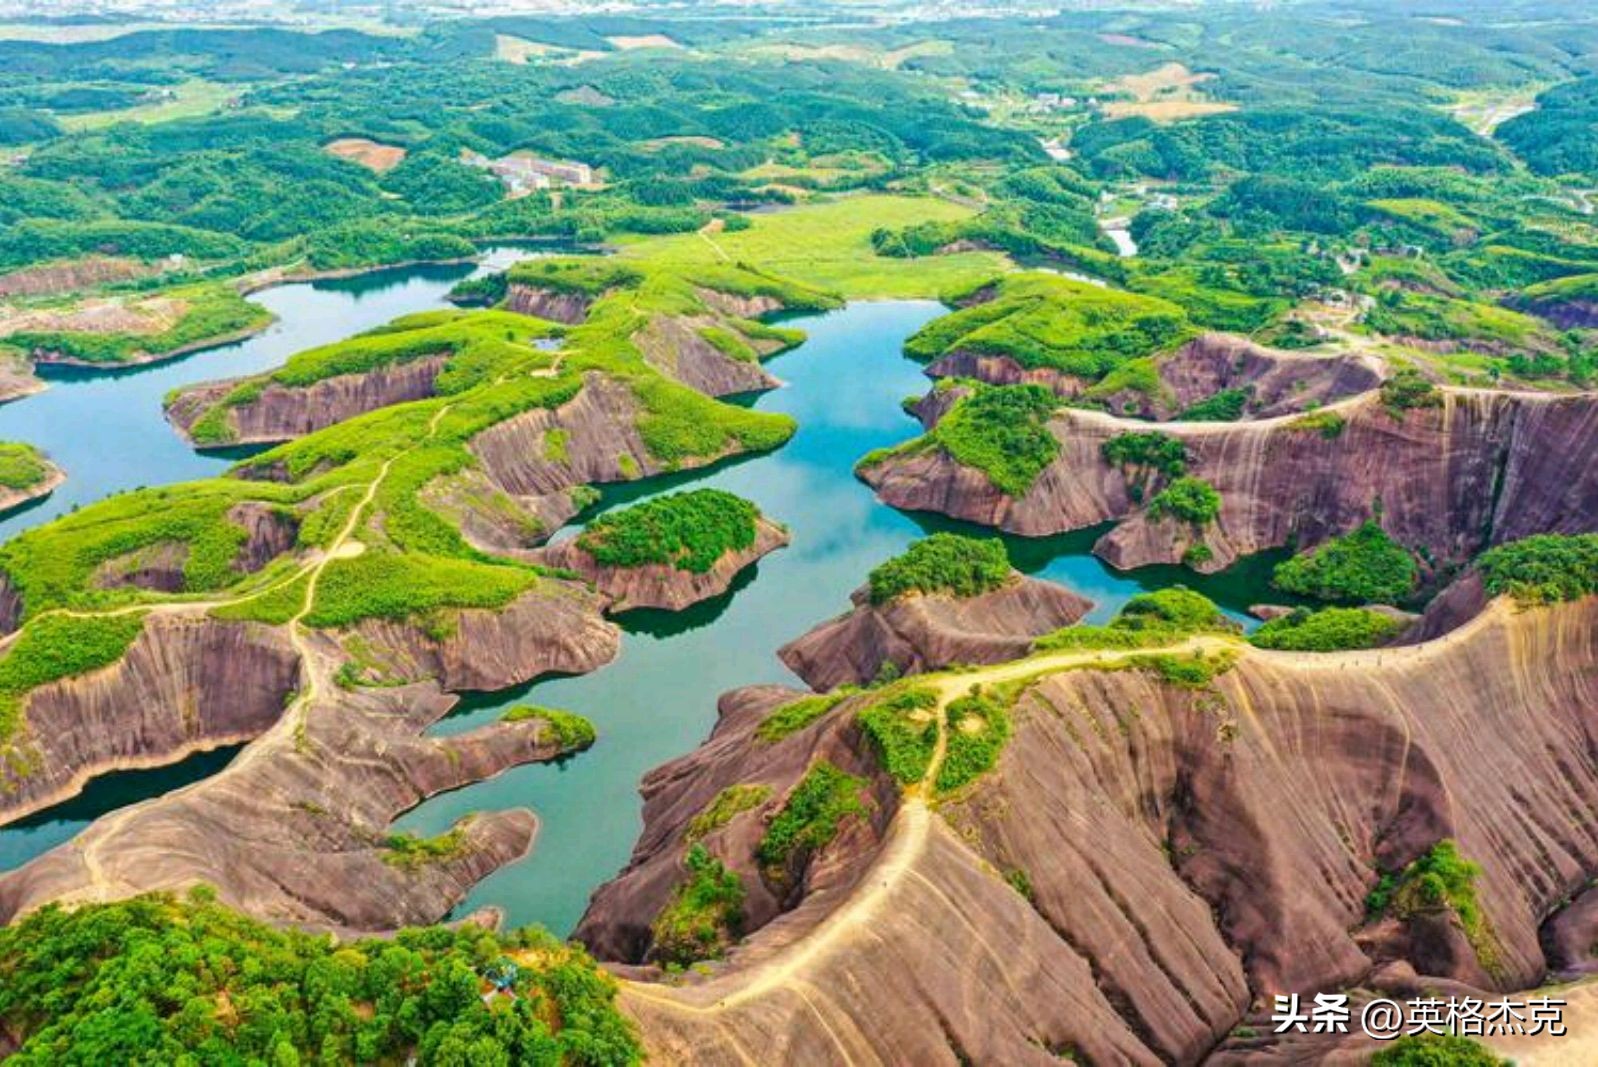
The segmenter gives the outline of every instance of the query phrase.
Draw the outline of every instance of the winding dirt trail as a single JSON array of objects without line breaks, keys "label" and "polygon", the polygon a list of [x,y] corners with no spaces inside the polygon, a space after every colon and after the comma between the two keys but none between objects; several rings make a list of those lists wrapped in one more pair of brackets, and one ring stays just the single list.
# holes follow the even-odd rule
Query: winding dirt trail
[{"label": "winding dirt trail", "polygon": [[[270,747],[258,742],[286,728],[298,733],[311,705],[322,690],[324,676],[329,675],[306,636],[303,620],[312,609],[318,581],[332,560],[350,557],[346,549],[362,543],[350,541],[393,463],[406,453],[409,448],[384,462],[330,546],[314,561],[271,589],[292,583],[308,572],[310,576],[299,611],[288,623],[289,640],[301,660],[302,688],[276,725],[249,744],[235,760],[236,767],[244,767]],[[76,842],[87,875],[88,888],[77,896],[101,902],[118,897],[115,881],[106,872],[99,852],[105,843],[118,841],[122,827],[153,801],[126,806],[94,823]],[[116,610],[102,614],[126,614],[130,610],[200,611],[260,596],[261,592],[230,601],[198,602]],[[167,798],[179,796],[206,783],[202,780],[168,794]]]},{"label": "winding dirt trail", "polygon": [[[454,401],[440,406],[429,419],[426,435],[382,462],[337,534],[324,550],[284,577],[261,588],[227,598],[130,604],[95,612],[61,608],[41,612],[38,617],[61,615],[77,618],[116,617],[135,614],[168,615],[200,614],[257,599],[308,578],[298,612],[287,623],[289,640],[301,662],[301,689],[274,725],[251,740],[235,760],[233,768],[242,768],[276,748],[269,740],[287,730],[297,738],[303,733],[305,717],[325,689],[334,668],[319,654],[309,636],[304,621],[314,607],[317,588],[328,566],[336,560],[347,560],[363,554],[367,546],[355,536],[395,462],[433,441],[444,418],[454,409]],[[123,826],[153,800],[126,806],[94,822],[73,841],[85,867],[89,888],[73,896],[75,900],[105,901],[117,897],[115,880],[106,872],[99,853],[104,842],[116,841]],[[559,375],[565,355],[558,352],[549,367],[525,372],[538,378]],[[203,779],[165,795],[164,799],[180,796],[207,783]],[[24,630],[20,629],[0,639],[0,653],[15,641]],[[359,488],[358,482],[331,489],[329,495]],[[499,385],[513,375],[507,371],[494,381]]]},{"label": "winding dirt trail", "polygon": [[671,987],[656,983],[625,980],[621,983],[621,1002],[638,1001],[688,1014],[713,1015],[779,992],[792,992],[816,962],[861,934],[868,935],[904,883],[911,879],[930,842],[935,814],[928,799],[947,752],[946,706],[976,685],[985,686],[1045,676],[1081,667],[1111,666],[1137,656],[1198,653],[1241,652],[1249,647],[1239,639],[1207,634],[1166,645],[1131,650],[1051,652],[976,670],[927,676],[923,682],[938,695],[933,713],[938,733],[929,767],[920,782],[906,790],[887,832],[885,845],[852,894],[809,932],[770,959],[700,985]]},{"label": "winding dirt trail", "polygon": [[[395,462],[435,439],[440,424],[455,405],[444,404],[431,416],[425,437],[383,461],[335,537],[318,556],[286,578],[262,590],[230,599],[154,605],[134,605],[98,613],[62,612],[74,616],[123,615],[141,611],[175,613],[203,611],[253,599],[309,576],[299,609],[287,623],[289,640],[300,659],[302,686],[277,723],[247,746],[234,761],[234,768],[244,768],[275,747],[262,742],[286,730],[298,737],[303,733],[305,719],[333,672],[310,641],[304,621],[314,607],[317,587],[328,566],[336,560],[353,558],[365,551],[366,545],[354,538]],[[76,840],[90,886],[78,897],[101,901],[115,898],[115,884],[101,862],[100,849],[104,842],[117,840],[122,827],[153,800],[125,807],[95,823]],[[202,780],[168,794],[166,799],[183,794],[206,783]]]}]

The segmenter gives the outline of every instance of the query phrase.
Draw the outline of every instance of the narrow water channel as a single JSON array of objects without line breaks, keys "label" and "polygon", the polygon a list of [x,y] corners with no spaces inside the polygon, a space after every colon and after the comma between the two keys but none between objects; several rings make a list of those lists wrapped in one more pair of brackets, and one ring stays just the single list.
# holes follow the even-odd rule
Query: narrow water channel
[{"label": "narrow water channel", "polygon": [[[714,722],[716,698],[729,688],[763,682],[799,683],[774,656],[776,647],[847,607],[849,593],[871,568],[932,529],[972,529],[932,516],[908,515],[883,506],[852,473],[859,456],[919,432],[899,401],[928,387],[919,367],[901,356],[903,339],[945,309],[929,300],[864,303],[795,321],[809,341],[768,364],[788,384],[752,400],[753,407],[794,415],[800,430],[783,449],[702,472],[609,489],[600,507],[609,508],[689,485],[712,485],[744,495],[793,530],[793,544],[748,571],[728,594],[682,613],[637,612],[621,617],[625,633],[618,661],[585,677],[544,679],[513,691],[469,696],[436,732],[456,733],[497,719],[505,708],[527,701],[567,708],[592,718],[601,733],[595,748],[558,764],[525,767],[428,802],[403,818],[400,826],[431,835],[472,811],[524,806],[538,812],[542,824],[533,854],[483,882],[459,911],[496,904],[513,926],[537,921],[564,935],[574,926],[594,888],[621,868],[641,827],[637,784],[646,771],[697,746]],[[0,439],[30,440],[62,461],[71,479],[47,504],[0,523],[2,537],[117,490],[221,473],[228,459],[192,453],[161,419],[160,400],[169,389],[191,382],[264,370],[303,348],[335,340],[407,313],[440,306],[449,287],[472,271],[471,266],[410,269],[279,288],[257,296],[280,316],[271,330],[248,341],[132,373],[58,376],[49,391],[0,408]],[[1264,595],[1268,561],[1255,559],[1222,576],[1201,579],[1177,567],[1159,567],[1118,575],[1088,553],[1097,530],[1051,538],[1006,540],[1019,569],[1069,586],[1096,602],[1090,621],[1106,620],[1133,593],[1182,581],[1206,592],[1235,615]],[[0,870],[15,867],[70,838],[97,816],[214,774],[232,754],[200,755],[165,769],[105,776],[79,799],[0,830]],[[498,250],[498,264],[526,252]]]}]

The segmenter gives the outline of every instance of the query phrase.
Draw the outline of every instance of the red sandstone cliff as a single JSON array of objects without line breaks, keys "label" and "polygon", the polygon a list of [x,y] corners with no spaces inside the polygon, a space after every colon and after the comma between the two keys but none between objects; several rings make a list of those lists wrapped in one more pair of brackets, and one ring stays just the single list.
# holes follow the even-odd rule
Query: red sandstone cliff
[{"label": "red sandstone cliff", "polygon": [[[379,408],[433,396],[435,381],[449,357],[443,354],[388,365],[364,372],[330,377],[305,386],[288,386],[268,382],[253,399],[226,408],[223,418],[227,433],[225,442],[201,442],[205,445],[275,443],[298,437]],[[166,416],[178,432],[192,443],[190,434],[196,422],[213,410],[241,382],[235,379],[201,384],[182,391],[166,405]]]},{"label": "red sandstone cliff", "polygon": [[1090,602],[1059,584],[1015,575],[1011,584],[989,593],[963,598],[941,595],[908,595],[877,606],[870,603],[868,587],[853,592],[854,609],[816,627],[777,652],[786,665],[819,692],[845,684],[866,684],[879,677],[885,665],[892,664],[896,675],[920,673],[959,663],[997,663],[1027,654],[1034,638],[1079,621],[1091,607]]},{"label": "red sandstone cliff", "polygon": [[758,517],[755,542],[746,549],[726,553],[705,573],[694,573],[664,563],[629,567],[601,566],[574,539],[546,549],[539,556],[548,567],[573,571],[592,584],[609,602],[606,610],[612,613],[641,608],[650,608],[677,611],[725,592],[740,573],[766,555],[788,544],[791,539],[786,528],[764,517]]},{"label": "red sandstone cliff", "polygon": [[1204,543],[1213,556],[1198,569],[1219,571],[1239,557],[1294,541],[1304,548],[1351,529],[1380,506],[1383,526],[1399,543],[1428,552],[1436,565],[1462,564],[1492,544],[1543,532],[1575,532],[1591,529],[1598,513],[1598,404],[1593,397],[1444,390],[1441,407],[1410,410],[1395,418],[1373,394],[1354,398],[1331,409],[1346,420],[1342,431],[1331,437],[1299,424],[1294,416],[1248,423],[1174,423],[1160,427],[1188,447],[1188,472],[1212,484],[1222,496],[1218,521],[1200,531],[1174,519],[1152,522],[1130,491],[1139,474],[1109,466],[1101,456],[1102,443],[1120,433],[1147,429],[1147,425],[1087,411],[1063,409],[1049,423],[1061,451],[1025,495],[1014,499],[997,490],[980,471],[961,466],[939,448],[891,458],[860,473],[892,507],[938,512],[1033,537],[1122,520],[1094,549],[1117,568],[1179,561],[1190,544]]},{"label": "red sandstone cliff", "polygon": [[[1357,353],[1326,355],[1271,350],[1231,334],[1205,334],[1154,361],[1159,385],[1152,396],[1131,389],[1099,398],[1113,413],[1165,421],[1172,419],[1194,404],[1223,391],[1237,389],[1248,393],[1244,419],[1266,418],[1319,407],[1376,388],[1384,377],[1379,359]],[[998,385],[1032,383],[1046,386],[1065,398],[1080,398],[1097,383],[1049,368],[1026,369],[1010,357],[957,350],[931,363],[927,373],[936,378],[970,378]]]},{"label": "red sandstone cliff", "polygon": [[[1066,1051],[1096,1063],[1200,1063],[1269,993],[1365,986],[1405,993],[1426,986],[1520,989],[1540,983],[1550,963],[1538,935],[1566,898],[1598,871],[1598,771],[1590,709],[1598,705],[1598,600],[1522,612],[1501,601],[1446,638],[1403,649],[1309,656],[1238,649],[1239,661],[1204,690],[1180,689],[1143,670],[1063,670],[1038,679],[1014,706],[1015,731],[994,770],[936,809],[908,803],[883,827],[883,776],[872,777],[877,816],[826,848],[796,907],[773,913],[750,844],[815,755],[873,775],[851,719],[871,694],[850,698],[812,726],[776,743],[754,735],[763,714],[792,696],[767,690],[730,695],[710,741],[645,779],[645,828],[628,870],[597,893],[578,934],[606,958],[638,959],[647,944],[647,924],[680,878],[687,823],[725,786],[769,784],[772,798],[704,839],[751,886],[750,936],[708,974],[676,988],[648,980],[625,983],[622,997],[658,1062],[741,1063],[757,1048],[761,1060],[814,1063],[1054,1063]],[[1444,837],[1484,868],[1477,891],[1488,934],[1474,943],[1442,915],[1367,922],[1364,900],[1380,869],[1398,869]]]},{"label": "red sandstone cliff", "polygon": [[508,287],[505,305],[508,310],[554,322],[570,325],[581,323],[586,317],[594,298],[583,294],[555,290],[516,283]]},{"label": "red sandstone cliff", "polygon": [[[435,862],[396,864],[384,844],[393,819],[425,798],[561,752],[540,720],[497,724],[439,741],[421,736],[454,702],[442,689],[499,689],[549,672],[586,673],[614,657],[619,639],[590,594],[553,580],[527,593],[502,612],[461,611],[442,639],[405,624],[368,622],[345,634],[317,632],[294,647],[279,630],[205,619],[153,618],[127,658],[112,667],[38,689],[28,704],[30,739],[41,759],[34,780],[65,782],[56,765],[71,755],[75,772],[110,769],[121,758],[159,764],[190,748],[255,738],[225,770],[197,784],[102,818],[76,838],[0,879],[0,922],[52,900],[105,899],[205,882],[217,887],[223,900],[265,919],[341,930],[372,931],[439,920],[483,876],[528,851],[537,822],[526,810],[483,814],[463,823],[461,847]],[[332,681],[353,637],[382,676],[380,688],[349,688]],[[9,796],[7,819],[22,811]],[[45,786],[25,784],[31,799]]]}]

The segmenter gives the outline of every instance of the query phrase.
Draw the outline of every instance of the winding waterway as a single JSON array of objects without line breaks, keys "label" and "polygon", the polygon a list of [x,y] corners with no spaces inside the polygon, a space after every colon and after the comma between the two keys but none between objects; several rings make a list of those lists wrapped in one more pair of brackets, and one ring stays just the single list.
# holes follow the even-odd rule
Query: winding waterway
[{"label": "winding waterway", "polygon": [[277,316],[272,326],[248,339],[163,362],[116,370],[48,367],[40,371],[48,389],[0,406],[0,440],[26,441],[44,449],[67,474],[67,481],[45,500],[0,518],[0,542],[62,513],[125,490],[218,475],[237,457],[222,453],[200,453],[186,445],[164,421],[162,403],[169,390],[197,382],[262,372],[300,351],[340,340],[409,313],[447,306],[445,296],[456,283],[475,272],[502,267],[530,252],[503,246],[486,252],[482,264],[429,265],[377,271],[351,277],[274,286],[250,297]]},{"label": "winding waterway", "polygon": [[[852,472],[859,456],[919,432],[899,401],[927,387],[919,368],[899,354],[905,337],[944,310],[932,301],[869,302],[793,321],[810,339],[768,365],[787,385],[750,401],[755,407],[794,415],[800,430],[783,449],[702,472],[608,490],[601,509],[689,485],[712,485],[744,495],[791,528],[794,543],[746,572],[727,594],[682,613],[634,612],[620,618],[625,635],[617,661],[585,677],[544,679],[506,693],[471,695],[434,732],[448,735],[496,720],[508,706],[530,701],[577,711],[594,721],[601,735],[593,749],[557,764],[529,766],[431,800],[401,819],[401,827],[436,834],[469,812],[520,806],[537,811],[542,825],[532,854],[483,881],[459,910],[498,905],[512,926],[537,921],[562,934],[576,923],[592,890],[622,867],[641,826],[637,782],[650,769],[695,747],[714,723],[716,698],[731,687],[766,682],[799,683],[775,657],[775,648],[847,607],[848,595],[874,566],[929,530],[959,528],[945,519],[900,513],[879,503]],[[395,270],[343,281],[284,286],[258,295],[280,318],[269,331],[248,341],[134,373],[55,376],[48,392],[0,408],[0,439],[28,439],[65,465],[71,480],[46,503],[0,524],[2,537],[113,491],[219,473],[228,460],[188,451],[161,418],[160,397],[181,383],[264,370],[297,350],[338,339],[402,314],[440,306],[447,291],[470,267]],[[1096,602],[1090,621],[1104,620],[1134,593],[1183,581],[1211,595],[1234,615],[1261,595],[1268,561],[1257,559],[1225,575],[1202,579],[1178,568],[1160,567],[1119,575],[1088,553],[1097,530],[1051,538],[1007,540],[1018,568],[1067,585]],[[97,815],[216,773],[227,757],[209,753],[163,770],[108,776],[75,801],[0,830],[0,869],[14,867],[68,839]]]},{"label": "winding waterway", "polygon": [[[900,407],[901,398],[926,391],[920,367],[900,355],[904,338],[946,310],[932,301],[856,303],[843,310],[789,321],[809,334],[807,343],[767,364],[787,385],[754,400],[754,407],[793,415],[800,429],[782,450],[705,473],[626,487],[606,494],[607,507],[690,485],[716,486],[748,498],[792,530],[792,545],[760,561],[728,594],[677,615],[640,611],[620,617],[625,633],[619,659],[590,675],[543,680],[513,692],[471,697],[434,732],[455,733],[493,722],[509,707],[526,701],[576,711],[595,721],[600,737],[594,748],[558,765],[530,765],[428,802],[399,823],[422,834],[439,833],[470,812],[525,805],[542,821],[533,853],[482,882],[456,914],[490,904],[503,909],[511,926],[537,921],[562,934],[575,925],[593,889],[623,866],[642,826],[637,784],[646,771],[697,746],[713,726],[718,695],[737,686],[772,682],[804,687],[773,654],[779,646],[848,607],[848,597],[871,569],[932,529],[991,533],[932,516],[905,514],[883,505],[852,473],[860,455],[915,435],[920,427]],[[1261,593],[1262,560],[1222,577],[1195,580],[1191,572],[1162,566],[1119,575],[1088,552],[1099,530],[1051,538],[1006,538],[1019,568],[1069,586],[1096,602],[1090,621],[1106,620],[1134,593],[1183,581],[1202,589],[1237,614]]]},{"label": "winding waterway", "polygon": [[[277,321],[252,338],[162,362],[118,370],[45,368],[47,390],[0,405],[0,440],[26,441],[44,449],[66,472],[68,480],[47,498],[0,517],[0,542],[76,508],[129,489],[215,476],[226,470],[235,455],[193,451],[164,421],[162,402],[168,391],[196,382],[256,373],[276,366],[298,351],[340,340],[409,313],[448,306],[445,296],[456,283],[477,272],[500,269],[532,253],[522,247],[489,248],[480,264],[427,265],[376,271],[347,278],[278,285],[250,297],[274,313]],[[91,784],[80,797],[0,829],[0,870],[11,869],[71,838],[101,814],[203,779],[223,767],[236,749],[196,755],[170,767],[108,775]]]}]

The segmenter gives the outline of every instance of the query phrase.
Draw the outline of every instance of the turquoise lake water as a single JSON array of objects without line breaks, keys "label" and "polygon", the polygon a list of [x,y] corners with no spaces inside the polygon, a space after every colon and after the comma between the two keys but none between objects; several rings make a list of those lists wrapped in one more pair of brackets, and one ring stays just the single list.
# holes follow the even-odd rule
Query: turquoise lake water
[{"label": "turquoise lake water", "polygon": [[[919,366],[900,355],[904,338],[945,310],[934,302],[857,303],[839,311],[787,321],[810,335],[806,344],[767,363],[787,384],[754,400],[753,407],[794,415],[800,428],[785,448],[706,473],[636,484],[606,494],[609,507],[688,486],[713,486],[745,496],[792,530],[793,544],[761,560],[728,594],[675,615],[652,611],[623,614],[624,642],[616,662],[586,676],[547,679],[508,693],[470,696],[435,732],[454,733],[493,722],[509,707],[528,702],[574,710],[595,722],[600,738],[593,748],[556,765],[527,766],[427,802],[399,823],[421,834],[438,834],[469,812],[525,805],[541,817],[540,835],[531,856],[485,879],[457,912],[463,914],[486,904],[503,908],[511,925],[540,922],[563,934],[577,922],[593,889],[623,866],[641,827],[637,783],[646,771],[702,742],[714,724],[717,696],[733,687],[772,682],[803,686],[775,657],[777,647],[848,607],[848,597],[873,567],[930,531],[990,532],[933,516],[905,514],[883,505],[853,474],[854,461],[869,451],[914,436],[920,428],[900,407],[900,399],[928,388]],[[1098,531],[1086,531],[1049,539],[1005,538],[1020,569],[1066,585],[1096,602],[1090,621],[1105,621],[1134,593],[1183,581],[1213,596],[1236,615],[1260,595],[1261,564],[1208,580],[1169,566],[1120,575],[1088,553]]]},{"label": "turquoise lake water", "polygon": [[[786,385],[748,401],[756,408],[794,415],[800,429],[783,449],[700,472],[610,489],[601,509],[691,485],[710,485],[746,496],[793,531],[793,543],[744,573],[727,594],[682,613],[636,612],[620,617],[624,638],[617,661],[587,676],[544,679],[509,692],[470,695],[434,732],[448,735],[494,721],[511,705],[533,702],[575,710],[595,722],[600,736],[594,748],[559,763],[524,767],[429,801],[399,820],[401,828],[436,834],[472,811],[529,806],[542,820],[533,854],[485,879],[458,911],[496,904],[514,926],[537,921],[564,935],[576,924],[592,891],[624,865],[641,825],[637,784],[646,771],[697,746],[713,726],[717,696],[730,688],[763,682],[799,683],[775,657],[775,648],[848,607],[848,595],[873,567],[925,533],[946,528],[984,533],[934,516],[904,514],[884,506],[852,474],[859,456],[919,432],[899,401],[928,387],[918,365],[901,357],[903,339],[944,310],[932,301],[857,303],[835,312],[791,320],[810,335],[807,342],[767,364]],[[345,280],[279,287],[256,297],[280,316],[276,326],[249,341],[133,372],[56,375],[50,391],[0,408],[0,439],[28,440],[46,449],[69,471],[69,482],[44,504],[0,522],[0,538],[113,491],[221,473],[230,459],[188,450],[160,417],[160,398],[176,385],[263,370],[304,348],[338,339],[404,314],[440,306],[449,287],[473,269],[459,266],[386,271]],[[1211,595],[1234,615],[1262,595],[1266,561],[1255,560],[1225,575],[1204,579],[1170,566],[1118,574],[1089,554],[1097,530],[1051,538],[1006,540],[1019,569],[1066,585],[1096,602],[1090,621],[1104,621],[1133,593],[1182,581]],[[223,767],[232,751],[197,756],[165,769],[106,776],[79,798],[0,831],[0,869],[11,868],[67,840],[100,814],[206,777]],[[524,253],[499,249],[498,264]]]}]

